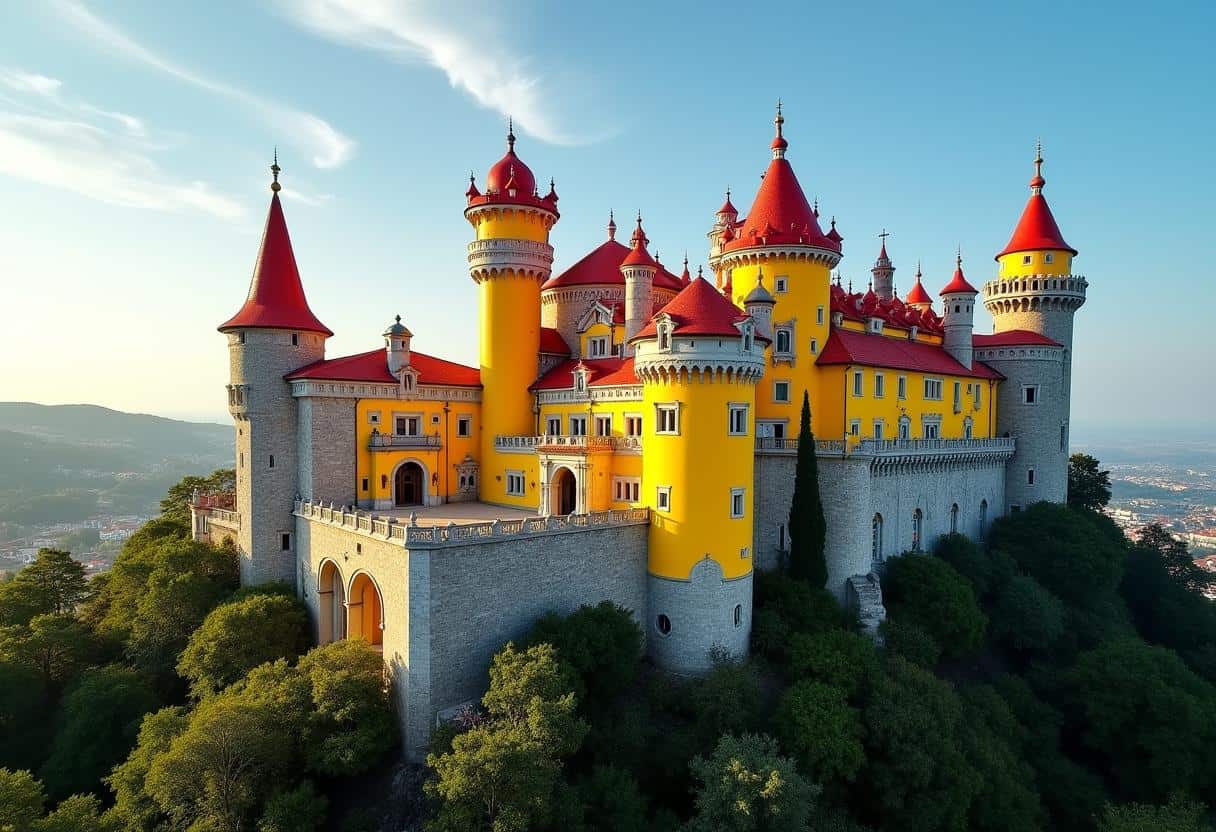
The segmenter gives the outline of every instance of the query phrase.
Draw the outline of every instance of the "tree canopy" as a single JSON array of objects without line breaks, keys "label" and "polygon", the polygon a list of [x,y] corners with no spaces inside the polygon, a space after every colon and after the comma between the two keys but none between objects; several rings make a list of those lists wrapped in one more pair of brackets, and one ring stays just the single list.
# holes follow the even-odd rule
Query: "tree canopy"
[{"label": "tree canopy", "polygon": [[1094,511],[1099,511],[1109,503],[1112,493],[1109,471],[1101,470],[1099,461],[1091,455],[1082,453],[1073,453],[1069,458],[1067,488],[1067,497],[1068,505],[1078,508]]}]

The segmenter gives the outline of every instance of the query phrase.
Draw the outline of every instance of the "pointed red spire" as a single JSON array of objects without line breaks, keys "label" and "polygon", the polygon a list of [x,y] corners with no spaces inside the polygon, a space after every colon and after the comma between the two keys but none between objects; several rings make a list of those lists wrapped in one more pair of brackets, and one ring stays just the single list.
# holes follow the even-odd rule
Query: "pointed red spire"
[{"label": "pointed red spire", "polygon": [[683,270],[680,277],[683,284],[687,285],[691,282],[691,278],[688,266],[688,261],[687,254],[685,254],[683,262]]},{"label": "pointed red spire", "polygon": [[974,295],[980,293],[966,279],[963,273],[961,262],[961,249],[956,257],[956,269],[951,280],[938,294],[942,296],[954,293],[968,293]]},{"label": "pointed red spire", "polygon": [[469,180],[469,187],[466,192],[466,198],[470,200],[481,195],[475,184],[475,176],[471,170]]},{"label": "pointed red spire", "polygon": [[931,306],[932,302],[932,298],[923,287],[922,280],[922,276],[920,263],[918,262],[915,278],[915,284],[908,294],[905,302],[910,306],[923,306],[927,308]]},{"label": "pointed red spire", "polygon": [[770,146],[773,152],[773,159],[783,159],[789,142],[783,138],[783,126],[784,120],[782,112],[782,105],[780,100],[778,100],[774,123],[776,132],[773,140]]},{"label": "pointed red spire", "polygon": [[279,197],[277,154],[272,170],[275,179],[271,186],[273,193],[265,229],[246,301],[235,315],[217,328],[222,332],[239,328],[270,328],[318,332],[328,337],[334,334],[319,321],[309,308],[298,270]]},{"label": "pointed red spire", "polygon": [[614,241],[617,228],[612,210],[610,210],[610,218],[607,226],[608,238],[609,241]]},{"label": "pointed red spire", "polygon": [[637,225],[631,237],[631,250],[621,263],[622,266],[650,266],[657,270],[658,264],[647,251],[646,246],[649,241],[642,227],[642,217],[639,210],[637,218]]},{"label": "pointed red spire", "polygon": [[737,210],[731,200],[731,191],[728,186],[725,193],[725,200],[723,204],[716,213],[719,215],[723,215],[730,216],[732,219],[737,216]]},{"label": "pointed red spire", "polygon": [[1015,252],[1043,250],[1061,250],[1076,255],[1077,251],[1066,243],[1042,192],[1045,181],[1042,175],[1041,143],[1036,148],[1035,174],[1030,181],[1031,194],[1009,242],[996,258]]}]

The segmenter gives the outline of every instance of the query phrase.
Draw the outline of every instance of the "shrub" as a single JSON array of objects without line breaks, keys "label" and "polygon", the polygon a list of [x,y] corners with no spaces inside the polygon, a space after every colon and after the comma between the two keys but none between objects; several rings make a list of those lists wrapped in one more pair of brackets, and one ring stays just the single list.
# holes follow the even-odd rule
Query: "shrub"
[{"label": "shrub", "polygon": [[798,634],[792,637],[790,645],[790,670],[794,677],[814,680],[839,688],[848,698],[855,695],[867,677],[878,669],[877,652],[872,641],[868,638],[859,634],[842,630],[832,630],[812,635]]},{"label": "shrub", "polygon": [[974,592],[968,581],[946,562],[933,556],[909,553],[888,562],[884,583],[884,599],[893,620],[912,622],[931,634],[947,656],[961,657],[972,653],[983,642],[986,620],[977,603]]},{"label": "shrub", "polygon": [[609,601],[604,601],[595,606],[584,605],[571,615],[563,617],[553,613],[542,616],[533,627],[524,646],[547,643],[556,647],[559,660],[577,672],[576,696],[588,711],[585,700],[592,699],[598,703],[607,701],[629,686],[636,677],[643,651],[643,634],[630,611]]},{"label": "shrub", "polygon": [[820,789],[809,783],[796,771],[793,761],[780,755],[776,740],[763,735],[722,736],[710,758],[695,757],[690,766],[697,783],[695,800],[697,813],[688,826],[689,832],[750,832],[755,829],[770,832],[805,832]]},{"label": "shrub", "polygon": [[909,621],[899,621],[887,619],[880,626],[880,632],[888,655],[900,657],[919,667],[930,670],[941,660],[942,648],[932,636],[920,626]]},{"label": "shrub", "polygon": [[1000,592],[991,613],[990,625],[991,635],[995,641],[1015,651],[1047,651],[1064,632],[1065,610],[1064,604],[1029,576],[1016,576],[1009,581]]},{"label": "shrub", "polygon": [[844,692],[839,688],[813,681],[801,681],[788,689],[781,699],[774,722],[778,727],[783,746],[792,753],[804,772],[815,782],[852,781],[865,759],[862,743],[863,731],[858,710],[849,706]]},{"label": "shrub", "polygon": [[993,594],[1013,576],[1015,569],[1012,559],[1006,554],[998,550],[989,550],[961,534],[948,534],[939,538],[933,552],[970,581],[978,597],[986,597]]}]

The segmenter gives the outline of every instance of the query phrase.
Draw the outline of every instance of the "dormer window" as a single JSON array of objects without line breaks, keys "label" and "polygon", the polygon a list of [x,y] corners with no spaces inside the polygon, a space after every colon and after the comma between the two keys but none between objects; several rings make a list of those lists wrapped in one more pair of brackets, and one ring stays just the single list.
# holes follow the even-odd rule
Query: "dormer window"
[{"label": "dormer window", "polygon": [[584,393],[587,389],[587,381],[588,373],[586,369],[575,370],[574,377],[574,384],[576,392]]},{"label": "dormer window", "polygon": [[664,321],[659,323],[657,327],[658,337],[658,346],[660,350],[671,350],[671,333],[672,329],[670,321]]},{"label": "dormer window", "polygon": [[742,350],[749,353],[753,347],[753,324],[749,321],[742,324],[740,327],[742,338]]},{"label": "dormer window", "polygon": [[408,394],[416,391],[417,387],[417,372],[408,367],[404,367],[400,373],[400,381],[401,391]]},{"label": "dormer window", "polygon": [[876,334],[881,334],[883,329],[883,321],[878,318],[868,318],[869,330],[870,332]]}]

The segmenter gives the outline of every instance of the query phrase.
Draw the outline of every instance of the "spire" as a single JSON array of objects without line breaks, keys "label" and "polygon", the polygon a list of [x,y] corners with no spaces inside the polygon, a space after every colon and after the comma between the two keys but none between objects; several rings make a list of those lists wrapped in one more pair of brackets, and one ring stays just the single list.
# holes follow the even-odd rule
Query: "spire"
[{"label": "spire", "polygon": [[725,193],[725,200],[723,204],[716,213],[722,217],[728,216],[732,219],[737,216],[737,210],[731,200],[731,188],[728,186]]},{"label": "spire", "polygon": [[609,222],[607,226],[608,238],[609,242],[615,240],[615,237],[617,226],[614,220],[614,215],[612,210],[610,208],[610,215]]},{"label": "spire", "polygon": [[978,294],[978,292],[966,279],[963,273],[962,267],[961,246],[959,246],[956,256],[956,268],[951,280],[938,294],[942,296],[954,293],[961,293]]},{"label": "spire", "polygon": [[327,337],[334,334],[318,320],[309,307],[300,277],[279,196],[277,154],[271,169],[274,175],[272,198],[258,255],[245,302],[236,314],[217,328],[222,332],[242,328],[285,329],[319,333]]},{"label": "spire", "polygon": [[997,254],[996,260],[1010,253],[1036,251],[1067,251],[1076,256],[1077,251],[1065,241],[1042,192],[1046,181],[1042,175],[1043,160],[1041,150],[1041,142],[1036,142],[1035,173],[1030,182],[1031,195],[1016,226],[1009,242],[1001,252]]},{"label": "spire", "polygon": [[921,264],[918,260],[914,286],[909,292],[905,302],[908,306],[917,307],[931,308],[932,303],[932,299],[923,286]]},{"label": "spire", "polygon": [[890,300],[894,297],[893,278],[895,270],[885,247],[885,241],[889,234],[884,228],[879,235],[881,242],[880,251],[874,265],[871,270],[874,290],[881,300]]},{"label": "spire", "polygon": [[879,235],[881,242],[881,249],[878,258],[879,262],[889,260],[885,247],[885,241],[888,236],[890,236],[888,231],[887,233],[884,227]]},{"label": "spire", "polygon": [[508,131],[507,136],[508,152],[513,154],[516,137],[513,132],[513,118],[509,116],[508,121]]},{"label": "spire", "polygon": [[631,250],[621,263],[622,268],[629,266],[646,266],[657,270],[658,264],[647,251],[646,246],[649,241],[642,226],[642,216],[639,209],[637,216],[636,227],[631,237]]},{"label": "spire", "polygon": [[1032,194],[1037,195],[1041,194],[1045,181],[1042,175],[1042,168],[1043,160],[1041,152],[1041,140],[1036,140],[1036,156],[1034,161],[1035,169],[1035,174],[1030,181],[1030,185]]},{"label": "spire", "polygon": [[277,194],[281,189],[281,186],[278,181],[278,177],[281,170],[277,161],[277,144],[274,149],[273,157],[273,161],[270,169],[272,173],[273,180],[271,186],[271,191]]},{"label": "spire", "polygon": [[681,274],[681,282],[685,285],[691,282],[690,273],[689,273],[687,252],[685,252],[683,260],[683,270]]},{"label": "spire", "polygon": [[783,136],[783,129],[784,119],[782,109],[782,104],[779,98],[777,103],[776,114],[774,119],[775,131],[775,136],[771,144],[774,159],[784,159],[786,149],[788,148],[788,143]]}]

